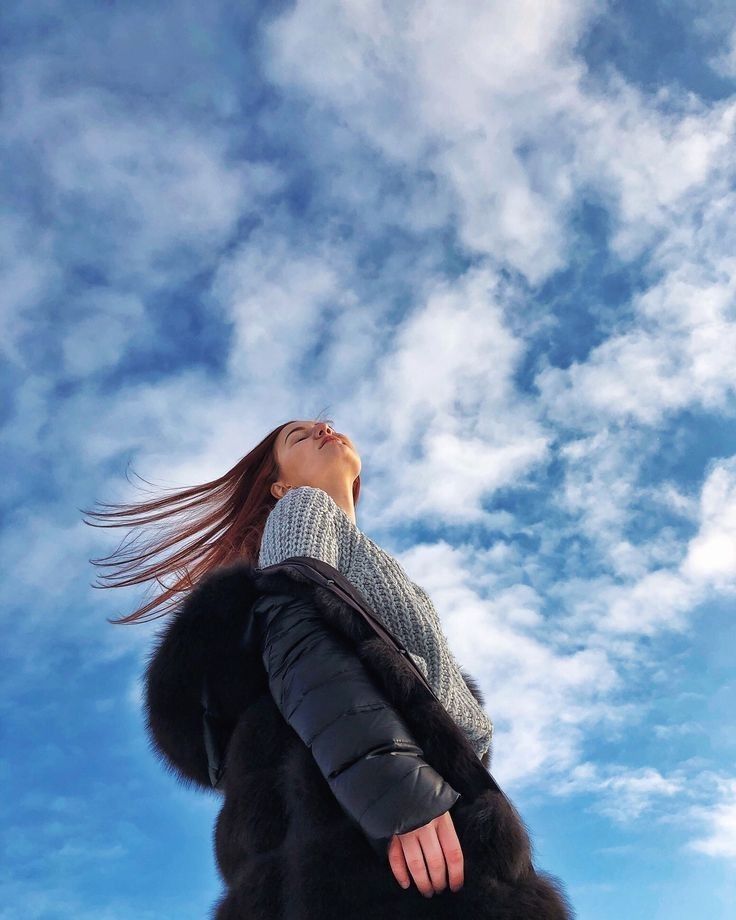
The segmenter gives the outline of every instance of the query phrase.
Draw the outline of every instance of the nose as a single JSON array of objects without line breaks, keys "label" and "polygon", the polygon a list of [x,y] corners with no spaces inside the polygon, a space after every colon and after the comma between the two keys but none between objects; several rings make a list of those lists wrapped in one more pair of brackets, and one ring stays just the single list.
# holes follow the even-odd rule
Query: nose
[{"label": "nose", "polygon": [[316,428],[316,438],[320,439],[328,434],[334,434],[334,432],[330,425],[323,423],[317,423]]}]

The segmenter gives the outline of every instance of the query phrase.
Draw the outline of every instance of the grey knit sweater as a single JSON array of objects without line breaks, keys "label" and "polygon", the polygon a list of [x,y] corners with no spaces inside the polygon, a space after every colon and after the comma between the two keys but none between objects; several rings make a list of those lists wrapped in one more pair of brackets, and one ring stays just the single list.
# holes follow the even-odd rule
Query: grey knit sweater
[{"label": "grey knit sweater", "polygon": [[398,562],[361,531],[327,492],[317,487],[301,486],[290,489],[276,504],[267,518],[259,554],[259,567],[276,564],[291,556],[306,556],[323,560],[337,569],[361,591],[375,613],[389,629],[400,638],[449,713],[468,736],[479,758],[489,749],[494,725],[470,691],[460,673],[458,663],[450,649],[436,610],[426,592],[410,579]]}]

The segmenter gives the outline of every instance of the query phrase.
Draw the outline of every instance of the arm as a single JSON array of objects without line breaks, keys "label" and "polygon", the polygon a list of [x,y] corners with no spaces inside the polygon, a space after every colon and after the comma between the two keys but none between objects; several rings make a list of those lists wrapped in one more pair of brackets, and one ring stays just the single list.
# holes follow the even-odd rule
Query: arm
[{"label": "arm", "polygon": [[423,758],[423,753],[398,712],[392,708],[349,643],[326,624],[311,600],[287,595],[263,595],[254,603],[253,616],[258,619],[263,662],[267,673],[270,692],[281,714],[311,751],[317,765],[345,814],[363,833],[376,853],[385,859],[393,836],[415,830],[448,811],[460,796]]}]

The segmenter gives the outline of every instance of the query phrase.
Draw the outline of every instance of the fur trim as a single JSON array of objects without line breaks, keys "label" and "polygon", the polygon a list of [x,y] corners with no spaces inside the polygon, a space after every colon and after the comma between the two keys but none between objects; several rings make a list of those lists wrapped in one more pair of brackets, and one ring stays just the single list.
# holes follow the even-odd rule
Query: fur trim
[{"label": "fur trim", "polygon": [[[355,920],[373,920],[377,912],[397,918],[461,917],[472,920],[570,920],[571,912],[559,881],[534,869],[529,834],[513,804],[491,780],[465,735],[441,704],[427,690],[405,658],[342,599],[295,568],[267,573],[240,561],[211,574],[186,597],[157,639],[144,674],[146,726],[153,752],[182,783],[212,789],[205,738],[201,689],[206,680],[211,696],[210,723],[216,725],[226,767],[219,790],[225,798],[213,832],[216,863],[227,890],[213,910],[213,920],[288,920],[329,920],[349,916]],[[398,886],[385,860],[379,859],[363,835],[346,819],[307,747],[283,719],[269,693],[266,673],[252,637],[251,605],[262,592],[310,597],[332,627],[348,639],[393,706],[399,711],[424,751],[425,758],[461,795],[451,810],[465,858],[465,885],[459,893],[445,892],[426,901],[413,886],[405,892]],[[470,691],[484,704],[476,681],[464,672]]]}]

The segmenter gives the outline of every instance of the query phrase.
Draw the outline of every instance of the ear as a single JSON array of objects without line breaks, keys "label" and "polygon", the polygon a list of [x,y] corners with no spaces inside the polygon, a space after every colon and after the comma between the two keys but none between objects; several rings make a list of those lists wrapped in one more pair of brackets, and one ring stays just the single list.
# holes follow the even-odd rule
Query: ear
[{"label": "ear", "polygon": [[282,483],[280,480],[270,486],[270,494],[278,501],[292,488],[290,485]]}]

